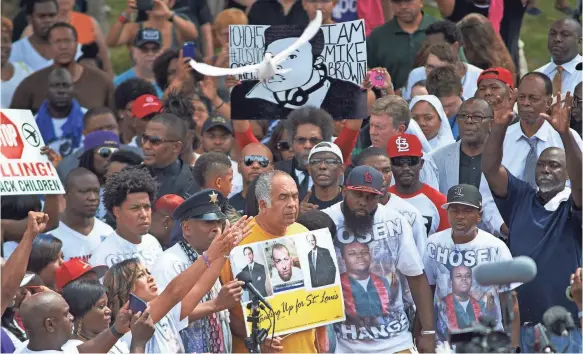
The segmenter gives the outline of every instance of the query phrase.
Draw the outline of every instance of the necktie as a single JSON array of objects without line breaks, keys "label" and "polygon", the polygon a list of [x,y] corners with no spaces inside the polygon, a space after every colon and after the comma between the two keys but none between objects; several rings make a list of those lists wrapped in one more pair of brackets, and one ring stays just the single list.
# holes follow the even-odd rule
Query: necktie
[{"label": "necktie", "polygon": [[309,177],[308,173],[304,172],[302,172],[303,178],[301,182],[300,181],[299,192],[300,194],[305,195],[305,193],[307,193],[309,185]]},{"label": "necktie", "polygon": [[253,265],[250,265],[249,268],[250,273],[252,273],[253,267]]},{"label": "necktie", "polygon": [[562,83],[562,74],[564,70],[565,69],[561,66],[559,64],[556,68],[556,72],[554,77],[553,78],[552,82],[553,90],[553,96],[556,96],[559,91],[561,91]]},{"label": "necktie", "polygon": [[312,254],[312,262],[314,266],[314,271],[316,268],[316,251],[313,251]]},{"label": "necktie", "polygon": [[529,138],[524,137],[527,141],[530,147],[530,149],[527,155],[525,165],[523,176],[523,180],[528,183],[534,188],[537,189],[535,174],[535,170],[537,159],[537,155],[536,146],[538,139],[536,136]]}]

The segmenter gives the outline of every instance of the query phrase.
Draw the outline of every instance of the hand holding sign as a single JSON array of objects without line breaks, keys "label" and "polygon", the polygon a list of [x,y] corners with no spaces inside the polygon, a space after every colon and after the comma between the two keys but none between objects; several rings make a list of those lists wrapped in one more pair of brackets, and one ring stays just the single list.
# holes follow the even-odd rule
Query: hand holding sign
[{"label": "hand holding sign", "polygon": [[310,41],[318,32],[322,23],[322,12],[318,10],[315,18],[307,27],[301,36],[289,47],[274,56],[272,53],[265,53],[264,59],[260,64],[248,65],[236,68],[223,68],[212,66],[192,60],[190,62],[192,68],[201,73],[208,76],[216,76],[237,75],[249,73],[257,73],[259,80],[264,82],[270,79],[277,74],[284,74],[292,70],[290,69],[279,69],[278,66],[294,52],[304,44]]},{"label": "hand holding sign", "polygon": [[55,168],[57,168],[59,164],[62,160],[62,156],[59,154],[53,149],[47,146],[45,146],[41,148],[41,154],[46,155],[50,161],[51,161]]}]

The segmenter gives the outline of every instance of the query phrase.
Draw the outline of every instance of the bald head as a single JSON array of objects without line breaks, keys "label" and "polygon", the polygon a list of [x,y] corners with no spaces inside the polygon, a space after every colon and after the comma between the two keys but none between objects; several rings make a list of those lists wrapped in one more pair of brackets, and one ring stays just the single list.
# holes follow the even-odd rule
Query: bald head
[{"label": "bald head", "polygon": [[461,104],[460,109],[463,108],[461,107],[466,108],[470,107],[474,110],[478,110],[484,114],[484,116],[488,116],[493,117],[494,113],[492,106],[484,99],[475,97],[466,100]]},{"label": "bald head", "polygon": [[99,184],[98,178],[94,173],[87,169],[82,167],[77,167],[72,170],[67,176],[65,184],[65,187],[68,192],[70,188],[76,187],[75,186],[79,187],[83,185],[83,182],[87,182],[85,181],[89,180],[95,181]]},{"label": "bald head", "polygon": [[271,161],[273,161],[273,155],[271,151],[268,147],[263,144],[259,143],[250,143],[243,148],[241,153],[242,157],[250,155],[262,156],[266,157]]},{"label": "bald head", "polygon": [[20,309],[20,313],[22,317],[23,324],[27,332],[37,333],[38,334],[47,331],[45,324],[47,319],[58,315],[59,311],[63,311],[68,308],[68,306],[64,299],[59,294],[52,292],[46,291],[33,295],[22,303]]},{"label": "bald head", "polygon": [[69,71],[63,68],[59,67],[58,67],[51,72],[48,77],[49,82],[53,80],[66,80],[72,82],[72,77]]},{"label": "bald head", "polygon": [[273,169],[273,155],[269,148],[262,144],[258,143],[251,143],[244,147],[241,153],[241,159],[239,165],[239,170],[243,177],[243,181],[247,185],[257,178],[261,174]]},{"label": "bald head", "polygon": [[544,158],[542,157],[547,158],[551,157],[555,159],[559,162],[564,166],[566,165],[566,155],[564,150],[558,147],[549,147],[544,150],[543,151],[539,157],[539,159]]},{"label": "bald head", "polygon": [[571,18],[564,18],[554,22],[551,26],[548,36],[548,50],[555,64],[560,65],[564,64],[572,60],[577,56],[581,42],[581,35],[582,27],[577,21]]}]

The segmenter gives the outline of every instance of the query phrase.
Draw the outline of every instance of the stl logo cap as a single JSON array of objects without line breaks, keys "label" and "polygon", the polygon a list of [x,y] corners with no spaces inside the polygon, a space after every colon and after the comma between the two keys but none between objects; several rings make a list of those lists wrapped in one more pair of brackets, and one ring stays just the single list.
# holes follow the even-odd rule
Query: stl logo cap
[{"label": "stl logo cap", "polygon": [[408,152],[409,150],[409,144],[406,138],[401,136],[396,139],[397,152]]}]

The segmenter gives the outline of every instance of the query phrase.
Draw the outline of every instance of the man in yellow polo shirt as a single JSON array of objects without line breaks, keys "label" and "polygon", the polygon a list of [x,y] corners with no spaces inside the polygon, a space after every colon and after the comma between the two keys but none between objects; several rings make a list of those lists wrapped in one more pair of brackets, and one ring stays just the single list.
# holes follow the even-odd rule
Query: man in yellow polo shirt
[{"label": "man in yellow polo shirt", "polygon": [[[299,210],[298,188],[293,178],[283,171],[271,171],[258,176],[256,184],[256,196],[259,206],[259,213],[254,220],[256,224],[253,228],[250,235],[243,240],[240,245],[276,239],[280,237],[301,233],[308,231],[305,227],[295,222],[297,218]],[[275,338],[270,348],[271,340],[265,342],[261,347],[262,352],[316,353],[316,329],[311,329],[285,336],[283,339],[278,337]],[[233,353],[248,352],[243,341],[246,335],[241,306],[237,305],[230,309],[231,317],[231,329],[233,336]],[[223,285],[234,279],[229,261],[224,266],[221,276]]]}]

